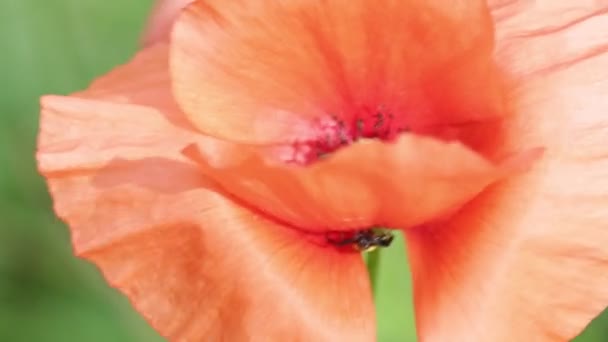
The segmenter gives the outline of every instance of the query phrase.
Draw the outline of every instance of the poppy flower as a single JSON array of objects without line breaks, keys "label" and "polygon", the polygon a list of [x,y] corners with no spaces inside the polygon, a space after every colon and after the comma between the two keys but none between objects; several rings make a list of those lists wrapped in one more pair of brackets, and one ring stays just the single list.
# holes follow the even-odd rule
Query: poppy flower
[{"label": "poppy flower", "polygon": [[173,341],[226,340],[374,341],[375,323],[370,286],[362,259],[348,238],[379,226],[405,232],[413,275],[418,336],[421,341],[564,341],[573,337],[608,304],[608,215],[603,210],[608,201],[607,125],[608,49],[608,9],[588,3],[513,1],[334,1],[277,1],[271,2],[199,0],[176,12],[185,2],[161,3],[145,46],[133,60],[95,81],[87,90],[67,96],[44,96],[37,156],[40,172],[46,177],[57,214],[70,225],[75,253],[97,264],[110,284],[120,289],[159,332]]}]

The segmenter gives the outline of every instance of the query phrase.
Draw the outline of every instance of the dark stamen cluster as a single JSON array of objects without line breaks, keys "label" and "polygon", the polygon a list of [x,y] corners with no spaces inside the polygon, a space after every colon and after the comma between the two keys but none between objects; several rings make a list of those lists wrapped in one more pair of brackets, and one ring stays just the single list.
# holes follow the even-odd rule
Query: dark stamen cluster
[{"label": "dark stamen cluster", "polygon": [[395,116],[390,112],[381,106],[374,110],[367,108],[363,108],[358,115],[347,121],[343,119],[333,116],[326,117],[319,119],[315,125],[316,137],[303,141],[297,141],[292,144],[292,152],[290,157],[285,161],[301,164],[307,164],[316,160],[344,146],[348,145],[361,139],[378,139],[390,141],[397,137],[402,132],[408,131],[407,127],[397,122]]}]

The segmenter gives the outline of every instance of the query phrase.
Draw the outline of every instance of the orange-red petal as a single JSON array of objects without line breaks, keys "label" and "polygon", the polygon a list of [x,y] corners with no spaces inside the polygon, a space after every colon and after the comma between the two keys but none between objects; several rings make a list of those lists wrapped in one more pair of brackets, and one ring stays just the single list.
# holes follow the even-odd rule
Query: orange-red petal
[{"label": "orange-red petal", "polygon": [[491,58],[493,40],[490,14],[482,0],[458,1],[448,4],[440,0],[375,1],[357,0],[320,1],[316,0],[270,1],[265,2],[208,0],[194,2],[179,16],[173,31],[170,61],[174,92],[178,102],[195,126],[207,134],[229,140],[258,144],[275,143],[317,137],[316,122],[327,117],[335,117],[351,123],[363,111],[385,108],[415,132],[421,127],[474,121],[505,115],[501,78]]},{"label": "orange-red petal", "polygon": [[96,263],[110,284],[125,293],[133,304],[160,333],[172,341],[239,340],[255,341],[280,340],[316,341],[371,341],[375,336],[373,304],[365,267],[359,255],[351,253],[342,254],[331,248],[318,246],[303,238],[299,233],[268,221],[232,203],[202,181],[198,170],[190,165],[173,161],[142,160],[108,166],[93,173],[78,173],[60,177],[47,177],[58,215],[70,225],[77,255]]},{"label": "orange-red petal", "polygon": [[200,168],[180,153],[182,147],[200,141],[180,118],[181,113],[168,110],[169,97],[161,89],[167,88],[162,75],[166,75],[166,54],[163,50],[151,49],[143,52],[130,63],[97,82],[89,90],[71,97],[45,97],[42,102],[42,115],[37,157],[41,173],[46,177],[57,214],[70,226],[74,248],[77,254],[97,264],[110,283],[125,293],[152,325],[172,341],[239,340],[260,341],[277,340],[326,341],[346,340],[365,341],[374,340],[374,315],[369,284],[362,259],[356,254],[342,254],[334,249],[313,243],[295,231],[269,221],[233,203],[214,188],[200,173]]},{"label": "orange-red petal", "polygon": [[178,108],[170,95],[167,68],[167,46],[159,45],[140,53],[129,64],[119,67],[113,72],[95,81],[88,90],[69,96],[46,96],[41,99],[42,113],[39,140],[38,161],[39,169],[45,173],[85,170],[99,168],[116,159],[119,153],[121,158],[126,160],[149,158],[170,155],[177,157],[180,149],[198,139],[194,131]]},{"label": "orange-red petal", "polygon": [[150,46],[157,43],[168,42],[173,23],[179,14],[183,7],[184,7],[195,0],[157,0],[151,12],[143,38],[143,44],[146,46]]},{"label": "orange-red petal", "polygon": [[377,225],[396,228],[409,228],[451,213],[479,193],[489,184],[512,172],[525,168],[536,155],[536,150],[512,158],[505,164],[496,166],[457,142],[447,143],[435,139],[408,134],[391,144],[376,140],[362,141],[345,148],[307,167],[299,167],[270,161],[252,152],[240,162],[224,168],[209,167],[206,162],[205,152],[200,156],[194,147],[187,149],[186,154],[198,161],[207,176],[223,186],[225,190],[252,206],[271,216],[308,230],[316,231],[361,229]]},{"label": "orange-red petal", "polygon": [[517,115],[507,124],[505,149],[516,149],[528,145],[540,145],[546,148],[543,160],[536,164],[531,172],[493,188],[471,203],[448,223],[407,233],[413,272],[418,331],[421,341],[570,341],[608,304],[608,144],[608,52],[608,29],[607,10],[594,3],[511,1],[501,7],[496,7],[501,48],[497,54],[519,81],[513,92]]}]

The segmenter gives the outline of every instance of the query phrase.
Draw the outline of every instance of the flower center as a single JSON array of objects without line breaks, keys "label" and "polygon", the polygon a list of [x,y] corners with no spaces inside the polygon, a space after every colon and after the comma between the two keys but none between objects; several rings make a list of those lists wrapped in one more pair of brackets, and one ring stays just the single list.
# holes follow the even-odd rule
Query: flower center
[{"label": "flower center", "polygon": [[306,139],[295,140],[282,156],[283,161],[303,165],[309,164],[339,149],[362,139],[379,139],[392,142],[400,133],[409,131],[409,127],[391,112],[381,105],[374,110],[363,108],[355,115],[349,118],[341,118],[331,115],[316,120],[313,124],[314,135]]}]

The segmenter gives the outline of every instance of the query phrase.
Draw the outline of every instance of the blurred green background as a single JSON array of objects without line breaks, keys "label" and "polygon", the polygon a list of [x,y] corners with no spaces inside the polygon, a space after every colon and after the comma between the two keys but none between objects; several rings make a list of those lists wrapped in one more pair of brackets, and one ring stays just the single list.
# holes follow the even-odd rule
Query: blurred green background
[{"label": "blurred green background", "polygon": [[[37,175],[33,158],[36,138],[39,96],[46,93],[65,94],[83,88],[96,76],[127,60],[136,49],[139,35],[153,0],[0,0],[0,321],[0,342],[153,342],[162,340],[130,307],[126,299],[107,286],[94,267],[72,256],[67,230],[52,214],[50,201],[42,179]],[[382,255],[377,303],[380,341],[416,341],[408,271],[405,264],[403,243],[400,238],[396,248],[390,248]],[[593,323],[577,342],[608,341],[608,314]]]}]

